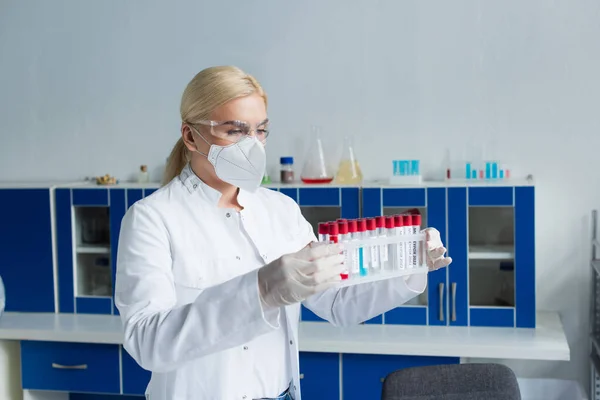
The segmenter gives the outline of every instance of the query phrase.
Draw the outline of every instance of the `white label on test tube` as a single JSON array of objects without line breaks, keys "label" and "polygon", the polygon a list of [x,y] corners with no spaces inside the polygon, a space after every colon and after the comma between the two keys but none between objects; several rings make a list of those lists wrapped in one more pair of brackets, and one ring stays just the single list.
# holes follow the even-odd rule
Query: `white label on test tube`
[{"label": "white label on test tube", "polygon": [[[385,269],[385,264],[388,260],[388,245],[379,245],[379,258],[381,269]],[[387,232],[385,228],[385,217],[377,217],[377,236],[380,238],[384,238],[387,236]]]},{"label": "white label on test tube", "polygon": [[[372,245],[369,250],[370,254],[369,261],[370,259],[370,268],[377,271],[381,268],[380,264],[379,249],[380,245]],[[376,219],[367,219],[367,234],[369,238],[378,238],[376,223]]]},{"label": "white label on test tube", "polygon": [[[392,271],[397,268],[395,264],[396,260],[397,245],[393,244],[388,244],[383,246],[386,247],[386,252],[388,256],[388,260],[386,266],[386,270]],[[394,216],[390,217],[386,217],[386,234],[388,237],[392,237],[396,236],[396,231],[394,223]]]},{"label": "white label on test tube", "polygon": [[[396,249],[395,254],[396,259],[394,268],[398,270],[405,269],[406,267],[406,258],[407,260],[406,253],[407,255],[406,248],[406,243],[400,242],[394,246]],[[403,216],[394,216],[395,226],[396,235],[401,236],[405,235],[405,228],[403,225]],[[400,236],[400,240],[402,239]]]},{"label": "white label on test tube", "polygon": [[[359,276],[360,270],[359,259],[358,254],[359,256],[359,248],[357,248],[352,251],[350,255],[351,261],[351,266],[350,270],[352,276]],[[350,220],[346,223],[348,223],[348,229],[350,237],[350,241],[355,241],[359,239],[359,235],[357,231],[357,220]]]}]

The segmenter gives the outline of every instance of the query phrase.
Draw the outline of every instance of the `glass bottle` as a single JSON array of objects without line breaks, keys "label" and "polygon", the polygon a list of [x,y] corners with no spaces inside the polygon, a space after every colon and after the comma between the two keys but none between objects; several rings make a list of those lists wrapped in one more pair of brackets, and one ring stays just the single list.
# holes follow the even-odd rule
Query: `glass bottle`
[{"label": "glass bottle", "polygon": [[148,170],[146,165],[141,165],[140,167],[140,171],[138,175],[138,183],[148,183],[149,181],[149,175]]},{"label": "glass bottle", "polygon": [[311,184],[319,184],[330,183],[333,179],[334,176],[328,163],[328,157],[326,157],[323,146],[320,127],[316,126],[311,126],[311,139],[308,152],[305,159],[306,160],[301,174],[301,179],[304,183]]},{"label": "glass bottle", "polygon": [[344,139],[344,146],[341,160],[339,164],[337,173],[335,178],[335,182],[341,184],[360,184],[364,178],[360,167],[355,155],[353,143],[353,138],[347,135]]}]

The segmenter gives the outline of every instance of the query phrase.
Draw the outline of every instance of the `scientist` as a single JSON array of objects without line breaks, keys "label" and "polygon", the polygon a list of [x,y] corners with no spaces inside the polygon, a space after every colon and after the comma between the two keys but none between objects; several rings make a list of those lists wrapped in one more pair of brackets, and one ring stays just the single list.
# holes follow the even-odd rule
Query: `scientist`
[{"label": "scientist", "polygon": [[[146,393],[149,400],[252,399],[300,399],[298,349],[298,329],[301,303],[317,315],[338,326],[357,324],[399,306],[424,291],[428,278],[423,274],[336,289],[344,268],[341,247],[335,244],[310,247],[316,239],[311,227],[294,201],[281,193],[259,187],[266,166],[265,145],[269,132],[267,113],[267,96],[255,78],[234,67],[209,67],[198,73],[186,87],[181,100],[181,135],[169,158],[163,187],[132,206],[123,218],[118,250],[115,300],[124,325],[124,348],[144,368],[153,373]],[[436,269],[450,264],[437,230],[427,229],[429,269]]]}]

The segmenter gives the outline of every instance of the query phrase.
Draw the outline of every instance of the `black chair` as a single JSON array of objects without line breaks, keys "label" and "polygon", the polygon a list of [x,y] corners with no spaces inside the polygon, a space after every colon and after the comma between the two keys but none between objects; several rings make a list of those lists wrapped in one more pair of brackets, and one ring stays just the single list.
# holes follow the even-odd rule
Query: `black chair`
[{"label": "black chair", "polygon": [[383,385],[382,400],[521,400],[520,392],[516,377],[513,371],[504,365],[494,364],[455,364],[453,365],[442,365],[408,368],[390,373],[385,379]]}]

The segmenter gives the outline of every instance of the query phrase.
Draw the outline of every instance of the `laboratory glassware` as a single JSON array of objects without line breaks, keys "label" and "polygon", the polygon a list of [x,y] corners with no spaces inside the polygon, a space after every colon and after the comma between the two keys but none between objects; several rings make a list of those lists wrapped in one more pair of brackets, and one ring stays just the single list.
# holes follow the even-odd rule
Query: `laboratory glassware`
[{"label": "laboratory glassware", "polygon": [[[358,256],[359,272],[360,276],[367,276],[370,261],[369,256],[368,248],[362,247],[358,247]],[[367,238],[367,227],[366,220],[361,218],[357,222],[357,237],[359,240]]]},{"label": "laboratory glassware", "polygon": [[294,176],[293,161],[294,163],[293,157],[280,157],[280,181],[283,183],[290,183],[294,182]]},{"label": "laboratory glassware", "polygon": [[324,150],[320,127],[316,126],[312,126],[311,131],[311,135],[309,147],[305,160],[301,175],[301,179],[304,183],[311,184],[321,184],[330,183],[334,177],[327,157]]},{"label": "laboratory glassware", "polygon": [[[416,247],[420,253],[416,259],[422,261],[413,268],[379,269],[375,274],[371,269],[365,274],[361,274],[359,270],[348,275],[341,273],[342,280],[339,286],[341,287],[354,285],[367,282],[371,282],[404,276],[428,273],[428,268],[425,262],[425,245],[426,235],[422,233],[407,235],[387,235],[383,236],[375,235],[366,235],[363,237],[348,238],[347,236],[350,232],[346,233],[346,227],[348,227],[348,231],[356,231],[356,233],[362,232],[362,225],[366,223],[369,228],[365,231],[371,233],[372,222],[360,220],[353,220],[334,222],[329,222],[329,230],[335,232],[334,236],[330,235],[329,242],[336,242],[343,243],[344,250],[350,259],[358,250],[362,250],[367,253],[374,247],[389,246],[394,249],[401,244],[407,244],[416,241],[418,245]],[[394,229],[394,217],[385,218],[387,229]],[[399,216],[401,221],[403,216]]]},{"label": "laboratory glassware", "polygon": [[329,241],[329,224],[324,222],[318,224],[318,240],[321,242],[325,242]]},{"label": "laboratory glassware", "polygon": [[[374,245],[369,248],[369,268],[371,272],[378,272],[380,268],[379,245]],[[377,222],[375,218],[369,218],[366,220],[367,224],[367,237],[372,238],[377,238],[378,236],[377,226]]]},{"label": "laboratory glassware", "polygon": [[347,135],[344,139],[344,144],[341,161],[340,161],[335,179],[335,182],[339,184],[360,184],[363,179],[363,175],[354,151],[353,138]]}]

